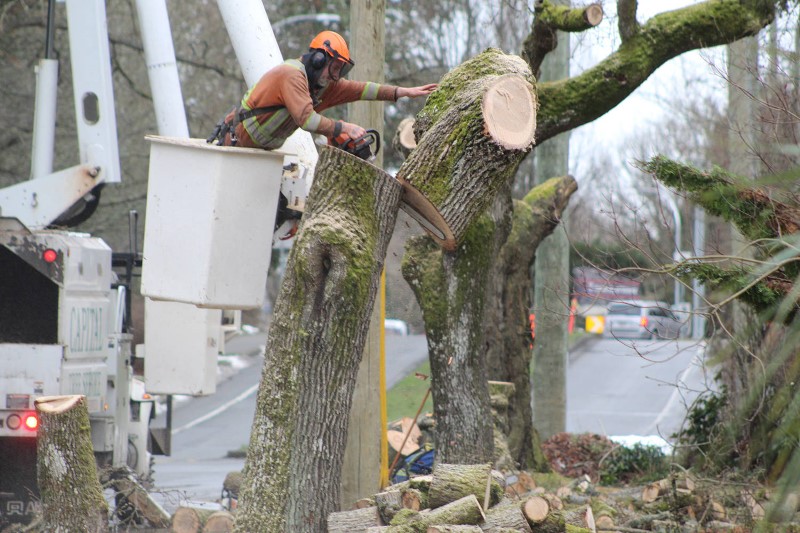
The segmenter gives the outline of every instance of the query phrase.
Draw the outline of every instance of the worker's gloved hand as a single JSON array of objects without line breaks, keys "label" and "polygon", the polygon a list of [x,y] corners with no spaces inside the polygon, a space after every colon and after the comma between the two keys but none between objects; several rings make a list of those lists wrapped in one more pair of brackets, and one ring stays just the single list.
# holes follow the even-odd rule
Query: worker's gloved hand
[{"label": "worker's gloved hand", "polygon": [[366,134],[366,130],[362,127],[352,123],[342,122],[342,133],[347,135],[353,139],[358,139]]}]

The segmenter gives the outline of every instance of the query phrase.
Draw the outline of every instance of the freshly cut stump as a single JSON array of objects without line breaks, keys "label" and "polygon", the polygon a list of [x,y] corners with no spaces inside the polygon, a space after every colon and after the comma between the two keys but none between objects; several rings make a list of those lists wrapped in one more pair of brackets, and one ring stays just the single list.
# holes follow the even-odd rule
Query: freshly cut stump
[{"label": "freshly cut stump", "polygon": [[79,395],[45,396],[34,400],[39,423],[37,442],[37,479],[41,497],[44,531],[77,531],[89,533],[108,532],[108,509],[98,477],[91,437],[89,415],[85,396]]},{"label": "freshly cut stump", "polygon": [[399,125],[392,142],[393,148],[405,157],[406,157],[416,148],[417,144],[414,134],[414,119],[409,117],[402,120]]},{"label": "freshly cut stump", "polygon": [[533,145],[538,104],[533,86],[534,80],[527,63],[517,56],[508,55],[497,49],[489,49],[452,70],[443,78],[437,90],[431,95],[414,123],[414,130],[417,146],[398,171],[397,178],[404,187],[402,208],[420,223],[436,242],[445,250],[453,251],[464,236],[469,224],[490,205],[500,187],[510,180],[523,158]]}]

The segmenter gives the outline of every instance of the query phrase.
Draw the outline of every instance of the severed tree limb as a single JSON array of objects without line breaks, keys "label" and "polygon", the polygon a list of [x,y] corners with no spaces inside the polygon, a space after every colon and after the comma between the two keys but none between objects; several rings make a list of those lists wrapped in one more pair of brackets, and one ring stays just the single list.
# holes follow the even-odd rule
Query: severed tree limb
[{"label": "severed tree limb", "polygon": [[98,477],[91,437],[89,415],[85,396],[72,395],[68,396],[43,396],[34,401],[40,423],[37,441],[37,480],[41,495],[44,531],[53,531],[99,533],[108,531],[108,509]]},{"label": "severed tree limb", "polygon": [[590,4],[589,6],[572,8],[562,5],[557,5],[548,0],[538,0],[534,7],[534,20],[529,34],[524,41],[521,55],[528,62],[535,77],[539,78],[540,68],[545,56],[556,48],[558,43],[557,31],[572,32],[580,32],[599,25],[603,18],[603,12],[602,5],[598,3]]},{"label": "severed tree limb", "polygon": [[[656,156],[648,161],[639,163],[639,167],[669,187],[688,193],[689,198],[710,213],[721,217],[735,225],[743,235],[757,243],[762,253],[773,256],[783,247],[780,239],[800,232],[800,208],[788,198],[781,198],[777,192],[750,180],[736,176],[718,167],[706,172],[691,166],[675,162],[663,156]],[[800,271],[794,253],[782,260],[772,259],[771,263],[761,268],[712,264],[695,260],[683,262],[674,267],[674,274],[684,280],[699,279],[712,287],[726,289],[759,311],[774,309],[792,291],[793,283]],[[798,302],[790,302],[792,310],[785,319],[790,320],[798,309]]]},{"label": "severed tree limb", "polygon": [[689,193],[689,198],[710,213],[721,217],[734,224],[743,235],[752,240],[778,238],[800,232],[800,208],[777,196],[777,192],[769,189],[751,180],[737,176],[718,167],[706,172],[691,166],[673,161],[663,156],[657,156],[639,164],[639,168],[652,175],[667,186]]},{"label": "severed tree limb", "polygon": [[637,0],[617,0],[618,28],[623,43],[638,33],[639,29],[639,25],[636,18],[638,4]]},{"label": "severed tree limb", "polygon": [[730,43],[745,37],[755,35],[774,20],[774,2],[763,0],[710,0],[684,8],[659,14],[649,20],[615,52],[592,68],[577,76],[568,79],[537,84],[540,105],[536,136],[538,143],[592,121],[601,116],[621,102],[646,80],[656,69],[670,59],[690,50]]},{"label": "severed tree limb", "polygon": [[396,219],[403,187],[384,171],[340,150],[323,146],[302,223],[288,260],[269,335],[234,530],[241,532],[324,532],[327,518],[340,504],[340,479],[353,390],[389,241]]}]

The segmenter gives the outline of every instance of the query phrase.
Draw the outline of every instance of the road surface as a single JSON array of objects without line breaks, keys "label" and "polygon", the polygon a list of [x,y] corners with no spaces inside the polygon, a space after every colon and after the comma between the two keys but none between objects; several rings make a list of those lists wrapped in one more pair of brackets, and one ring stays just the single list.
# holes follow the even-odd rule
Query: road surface
[{"label": "road surface", "polygon": [[[685,406],[704,385],[705,373],[699,363],[702,359],[701,346],[692,341],[621,341],[593,338],[571,352],[568,376],[567,430],[571,432],[593,432],[608,435],[661,435],[666,438],[679,427],[685,413]],[[159,501],[172,513],[182,500],[215,501],[219,499],[223,480],[226,473],[243,468],[244,459],[226,457],[229,451],[239,450],[247,444],[255,406],[255,396],[263,360],[260,355],[249,355],[250,366],[219,383],[216,394],[179,403],[173,415],[172,457],[156,457],[154,477]],[[427,345],[424,336],[387,336],[387,384],[390,388],[427,358]],[[263,351],[264,333],[240,337],[226,346],[227,353],[259,354]]]}]

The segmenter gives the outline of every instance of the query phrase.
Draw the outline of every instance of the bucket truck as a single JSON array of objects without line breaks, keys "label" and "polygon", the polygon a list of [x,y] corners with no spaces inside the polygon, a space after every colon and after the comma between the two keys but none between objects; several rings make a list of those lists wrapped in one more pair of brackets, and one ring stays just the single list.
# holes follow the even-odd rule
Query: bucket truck
[{"label": "bucket truck", "polygon": [[[232,311],[261,306],[273,239],[291,228],[273,230],[279,190],[301,211],[317,157],[310,135],[300,131],[277,152],[219,147],[189,138],[166,8],[165,0],[137,0],[137,7],[159,133],[152,136],[144,255],[135,248],[135,228],[128,253],[116,253],[100,238],[66,229],[89,217],[98,203],[101,188],[121,181],[105,1],[101,0],[65,0],[80,164],[53,171],[58,62],[53,49],[57,2],[49,1],[45,56],[37,66],[31,178],[0,190],[0,484],[0,530],[9,523],[27,521],[37,509],[36,464],[37,419],[33,400],[44,395],[80,394],[86,397],[97,464],[129,467],[143,477],[149,474],[151,453],[169,453],[169,424],[159,432],[150,427],[156,395],[213,393],[224,322]],[[282,59],[261,1],[218,2],[229,32],[242,25],[250,29],[231,37],[248,84]],[[145,345],[132,346],[129,311],[131,273],[140,269],[145,306]],[[133,355],[144,359],[144,376],[132,373]]]}]

